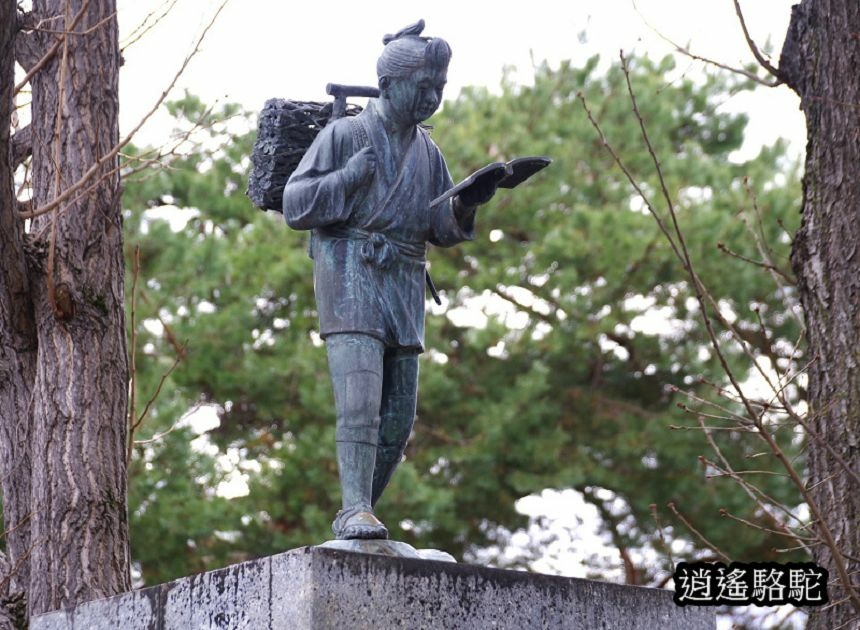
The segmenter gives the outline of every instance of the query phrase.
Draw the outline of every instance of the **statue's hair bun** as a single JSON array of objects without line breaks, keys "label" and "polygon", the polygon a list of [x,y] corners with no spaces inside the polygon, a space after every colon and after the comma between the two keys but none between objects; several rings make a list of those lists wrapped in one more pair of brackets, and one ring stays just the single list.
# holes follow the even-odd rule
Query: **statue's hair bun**
[{"label": "statue's hair bun", "polygon": [[402,29],[394,34],[386,34],[383,38],[383,44],[386,45],[395,40],[408,36],[419,36],[425,28],[425,21],[421,18],[420,20]]}]

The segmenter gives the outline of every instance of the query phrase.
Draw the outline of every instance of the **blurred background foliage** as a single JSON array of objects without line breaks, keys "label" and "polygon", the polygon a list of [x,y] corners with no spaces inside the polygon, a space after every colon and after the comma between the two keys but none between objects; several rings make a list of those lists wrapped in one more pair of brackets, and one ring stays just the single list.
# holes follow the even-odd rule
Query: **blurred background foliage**
[{"label": "blurred background foliage", "polygon": [[[622,69],[593,59],[583,67],[539,65],[533,85],[516,85],[505,76],[498,90],[466,89],[429,121],[456,181],[486,163],[526,155],[550,155],[555,163],[515,192],[502,191],[480,211],[475,242],[429,252],[431,270],[445,306],[429,305],[417,426],[403,463],[377,509],[396,539],[503,566],[528,567],[547,553],[546,543],[512,543],[515,533],[546,530],[546,518],[525,514],[518,500],[550,489],[575,491],[595,516],[604,540],[618,551],[590,574],[641,584],[662,585],[676,560],[714,556],[666,507],[671,501],[718,548],[739,561],[771,561],[785,540],[720,517],[721,507],[742,518],[761,518],[750,498],[728,480],[713,479],[698,458],[711,450],[675,387],[710,401],[725,378],[712,353],[682,266],[592,128],[576,95],[582,92],[613,146],[648,193],[658,199],[659,184],[628,99]],[[256,116],[231,105],[210,106],[188,95],[171,105],[178,141],[162,167],[137,170],[146,149],[129,151],[124,195],[129,321],[136,352],[134,417],[141,417],[129,471],[133,556],[146,584],[330,539],[330,521],[339,505],[331,393],[324,350],[318,338],[307,235],[287,229],[280,215],[255,210],[245,195]],[[800,195],[798,167],[787,158],[782,142],[741,160],[746,118],[727,109],[733,95],[753,86],[733,75],[717,74],[695,83],[676,71],[671,60],[632,59],[631,79],[700,277],[759,356],[790,363],[798,335],[790,289],[780,289],[767,271],[719,251],[717,244],[759,261],[758,238],[778,261],[787,261]],[[714,431],[714,437],[739,469],[758,447],[736,431]],[[791,507],[797,502],[783,476],[762,474],[758,487]],[[741,378],[752,377],[748,359],[729,343],[729,361]],[[776,431],[789,455],[803,456],[794,433]],[[756,469],[776,471],[770,457],[756,457]]]}]

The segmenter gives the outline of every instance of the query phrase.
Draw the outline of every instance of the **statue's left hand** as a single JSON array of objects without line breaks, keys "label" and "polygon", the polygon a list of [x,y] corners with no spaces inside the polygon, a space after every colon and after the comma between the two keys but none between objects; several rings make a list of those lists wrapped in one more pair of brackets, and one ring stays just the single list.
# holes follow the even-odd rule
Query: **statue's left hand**
[{"label": "statue's left hand", "polygon": [[496,181],[484,181],[477,182],[460,192],[458,196],[462,205],[467,206],[477,206],[487,203],[494,195],[498,187]]}]

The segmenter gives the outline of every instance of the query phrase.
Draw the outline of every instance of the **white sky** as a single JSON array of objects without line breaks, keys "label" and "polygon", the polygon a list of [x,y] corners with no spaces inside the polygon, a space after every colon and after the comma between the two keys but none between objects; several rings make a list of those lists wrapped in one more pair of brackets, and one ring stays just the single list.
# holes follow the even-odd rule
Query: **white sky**
[{"label": "white sky", "polygon": [[[405,1],[293,3],[261,0],[230,0],[180,83],[175,98],[185,87],[208,102],[219,100],[236,102],[257,111],[268,97],[281,97],[302,100],[326,100],[325,83],[373,84],[382,35],[422,18],[426,19],[425,35],[445,37],[454,49],[446,95],[453,98],[465,84],[498,85],[504,65],[516,65],[518,81],[528,82],[533,59],[555,65],[564,58],[580,63],[597,52],[606,60],[616,60],[620,49],[659,58],[673,50],[652,29],[700,54],[733,66],[752,62],[731,0],[536,0],[512,3],[441,0],[419,3]],[[177,0],[169,16],[124,52],[125,64],[121,80],[122,125],[129,130],[159,96],[219,4],[217,0]],[[797,99],[786,86],[735,97],[725,107],[751,113],[748,140],[754,147],[780,136],[792,138],[795,151],[802,151],[805,133]],[[761,48],[769,39],[777,61],[794,0],[742,0],[750,32]],[[173,0],[119,0],[121,33],[129,34],[150,11],[158,13]],[[702,64],[684,59],[677,67],[690,77],[702,73]],[[157,119],[147,127],[144,140],[152,142],[161,135]]]}]

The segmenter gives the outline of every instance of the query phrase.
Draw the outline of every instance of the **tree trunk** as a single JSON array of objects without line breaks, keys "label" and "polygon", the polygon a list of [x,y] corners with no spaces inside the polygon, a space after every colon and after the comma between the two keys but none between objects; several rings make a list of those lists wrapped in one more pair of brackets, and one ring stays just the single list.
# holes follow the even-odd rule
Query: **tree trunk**
[{"label": "tree trunk", "polygon": [[[856,474],[860,474],[860,250],[860,70],[860,4],[855,0],[806,0],[792,8],[792,18],[780,61],[780,76],[799,94],[807,122],[808,138],[801,227],[793,245],[792,260],[807,323],[810,366],[808,372],[808,395],[811,424],[816,434],[823,437]],[[860,611],[860,489],[842,465],[811,436],[808,451],[808,486],[840,551],[845,555],[845,567],[854,585],[854,598],[823,612],[811,611],[809,628],[855,627]],[[822,545],[814,549],[815,561],[829,570],[831,581],[838,581],[840,576],[829,548]],[[844,600],[850,593],[836,584],[830,590],[831,601]]]},{"label": "tree trunk", "polygon": [[2,482],[6,549],[9,559],[6,571],[0,571],[0,582],[5,583],[5,594],[22,592],[28,587],[29,573],[26,559],[29,548],[30,480],[30,426],[29,404],[36,371],[36,334],[30,292],[30,285],[25,258],[23,222],[16,217],[17,204],[13,181],[14,166],[12,160],[9,124],[13,102],[14,78],[14,45],[16,30],[16,6],[14,0],[0,0],[0,147],[4,147],[0,154],[0,478]]},{"label": "tree trunk", "polygon": [[[10,561],[28,568],[27,596],[30,615],[121,592],[130,588],[127,528],[125,447],[128,375],[123,303],[123,273],[120,192],[117,158],[108,159],[82,189],[52,212],[33,219],[25,237],[23,221],[15,216],[15,200],[5,155],[0,166],[0,255],[3,259],[0,271],[0,368],[11,376],[0,383],[0,449],[4,470],[4,518],[8,529],[26,521],[25,536],[10,535]],[[118,142],[117,85],[119,58],[115,0],[34,0],[33,14],[48,29],[33,33],[37,50],[44,54],[81,11],[74,34],[64,40],[53,57],[32,79],[32,158],[33,208],[45,206],[82,178]],[[13,0],[0,0],[4,12],[15,10]],[[0,46],[5,81],[8,53]],[[27,256],[24,245],[25,238],[34,245],[26,250],[44,252]],[[6,481],[7,462],[14,476]],[[11,101],[4,90],[3,108]],[[2,19],[4,35],[9,21]]]}]

